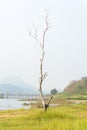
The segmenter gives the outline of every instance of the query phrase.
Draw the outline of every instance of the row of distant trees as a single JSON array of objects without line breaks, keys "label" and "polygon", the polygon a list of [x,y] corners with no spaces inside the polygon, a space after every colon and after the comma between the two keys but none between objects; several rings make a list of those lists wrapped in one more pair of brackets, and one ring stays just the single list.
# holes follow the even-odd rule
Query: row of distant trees
[{"label": "row of distant trees", "polygon": [[53,89],[49,92],[53,95],[57,94],[58,92],[56,88]]}]

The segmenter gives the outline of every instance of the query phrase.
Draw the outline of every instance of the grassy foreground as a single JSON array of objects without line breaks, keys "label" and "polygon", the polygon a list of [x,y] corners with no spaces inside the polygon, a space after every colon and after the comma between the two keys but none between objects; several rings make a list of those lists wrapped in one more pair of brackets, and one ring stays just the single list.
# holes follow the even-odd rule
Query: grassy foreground
[{"label": "grassy foreground", "polygon": [[22,110],[14,110],[4,111],[0,111],[0,130],[87,130],[87,105],[85,104],[81,104],[77,105],[72,105],[64,106],[60,106],[56,108],[49,108],[47,112],[43,112],[42,109],[38,109]]}]

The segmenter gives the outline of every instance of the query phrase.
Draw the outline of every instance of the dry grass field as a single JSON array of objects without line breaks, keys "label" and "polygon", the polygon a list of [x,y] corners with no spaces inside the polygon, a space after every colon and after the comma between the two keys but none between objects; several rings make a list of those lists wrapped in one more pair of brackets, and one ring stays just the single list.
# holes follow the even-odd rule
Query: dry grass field
[{"label": "dry grass field", "polygon": [[19,109],[21,110],[16,110],[0,111],[0,130],[87,130],[87,104],[74,104],[70,105],[65,105],[59,106],[55,108],[49,108],[48,111],[44,112],[43,113],[42,109],[31,109],[27,110]]}]

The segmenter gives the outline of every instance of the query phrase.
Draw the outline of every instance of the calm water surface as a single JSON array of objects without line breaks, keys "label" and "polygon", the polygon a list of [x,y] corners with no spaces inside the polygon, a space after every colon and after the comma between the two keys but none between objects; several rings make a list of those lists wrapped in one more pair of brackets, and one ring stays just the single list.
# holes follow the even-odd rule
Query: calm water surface
[{"label": "calm water surface", "polygon": [[0,99],[0,110],[10,110],[23,108],[27,109],[30,108],[30,105],[26,106],[28,105],[24,105],[24,103],[30,104],[30,101],[19,101],[15,99]]}]

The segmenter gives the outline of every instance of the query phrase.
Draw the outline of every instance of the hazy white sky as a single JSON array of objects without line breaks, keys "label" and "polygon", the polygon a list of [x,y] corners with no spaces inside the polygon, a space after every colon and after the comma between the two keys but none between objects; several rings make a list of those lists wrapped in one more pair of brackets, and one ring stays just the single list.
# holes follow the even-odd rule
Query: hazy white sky
[{"label": "hazy white sky", "polygon": [[48,9],[51,27],[48,32],[47,34],[46,41],[46,50],[45,65],[45,69],[48,73],[48,76],[44,85],[44,87],[49,89],[49,90],[53,88],[62,89],[67,86],[68,82],[72,80],[79,79],[80,77],[87,76],[87,0],[36,0],[38,1],[32,0],[2,0],[4,1],[0,1],[0,81],[7,77],[16,76],[21,77],[23,80],[32,85],[38,87],[39,67],[39,48],[36,44],[34,40],[30,37],[28,33],[31,28],[32,28],[32,24],[36,25],[39,29],[41,24],[43,25],[43,21],[44,9]]}]

